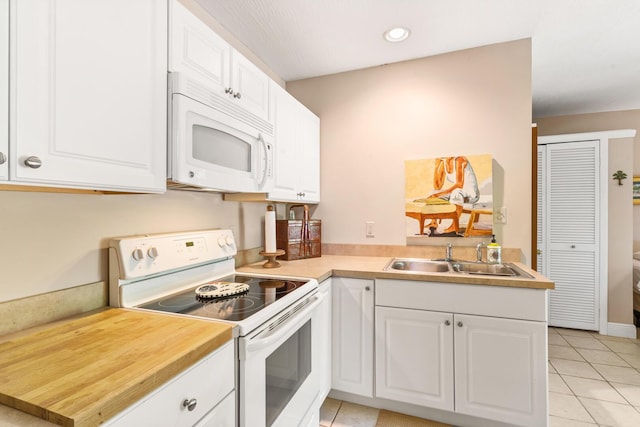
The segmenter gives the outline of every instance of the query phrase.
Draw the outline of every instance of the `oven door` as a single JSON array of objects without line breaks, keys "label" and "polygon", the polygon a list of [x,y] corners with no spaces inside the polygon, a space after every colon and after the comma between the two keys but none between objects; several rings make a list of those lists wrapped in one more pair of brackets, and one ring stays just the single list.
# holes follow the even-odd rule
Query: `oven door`
[{"label": "oven door", "polygon": [[182,94],[173,93],[171,103],[172,113],[170,147],[170,161],[168,173],[170,179],[175,182],[197,187],[236,192],[268,192],[272,183],[272,158],[273,148],[269,137],[231,116]]},{"label": "oven door", "polygon": [[320,377],[318,372],[319,366],[320,322],[318,309],[324,295],[316,294],[307,298],[305,306],[287,310],[268,323],[273,327],[260,328],[247,336],[239,338],[240,377],[239,381],[240,409],[240,427],[297,426],[319,410],[316,398],[319,392]]}]

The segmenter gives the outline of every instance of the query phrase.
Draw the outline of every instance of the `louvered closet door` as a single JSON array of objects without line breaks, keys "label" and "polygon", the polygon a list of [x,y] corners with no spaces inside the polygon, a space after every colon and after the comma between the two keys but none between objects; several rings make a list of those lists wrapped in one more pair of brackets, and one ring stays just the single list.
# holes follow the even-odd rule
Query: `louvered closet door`
[{"label": "louvered closet door", "polygon": [[550,291],[549,304],[549,325],[553,326],[592,330],[598,330],[599,318],[599,255],[598,251],[599,231],[599,212],[600,194],[598,182],[599,166],[598,141],[585,141],[546,145],[546,208],[545,253],[543,263],[547,276],[555,282],[555,289]]}]

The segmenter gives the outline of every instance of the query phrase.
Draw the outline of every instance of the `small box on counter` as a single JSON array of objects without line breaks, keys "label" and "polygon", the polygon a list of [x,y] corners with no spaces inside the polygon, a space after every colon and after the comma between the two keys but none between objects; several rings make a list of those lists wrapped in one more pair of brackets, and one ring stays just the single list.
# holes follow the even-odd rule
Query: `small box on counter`
[{"label": "small box on counter", "polygon": [[276,244],[277,248],[285,250],[285,254],[277,258],[285,260],[293,260],[317,257],[321,257],[321,221],[309,219],[308,205],[294,205],[290,207],[290,211],[297,207],[304,207],[304,214],[301,220],[296,219],[280,220],[276,220]]}]

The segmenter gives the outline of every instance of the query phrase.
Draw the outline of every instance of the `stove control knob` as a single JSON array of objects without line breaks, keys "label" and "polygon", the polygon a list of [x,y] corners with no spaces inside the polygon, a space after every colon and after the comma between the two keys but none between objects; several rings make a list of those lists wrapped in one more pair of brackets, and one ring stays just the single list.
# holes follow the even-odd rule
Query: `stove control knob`
[{"label": "stove control knob", "polygon": [[143,259],[144,258],[144,254],[142,250],[138,248],[136,249],[134,249],[132,253],[132,256],[134,260],[139,261]]},{"label": "stove control knob", "polygon": [[158,251],[156,247],[150,247],[147,251],[149,258],[154,259],[158,256]]},{"label": "stove control knob", "polygon": [[230,236],[221,236],[218,240],[218,244],[221,248],[225,246],[232,246],[233,244],[233,238]]}]

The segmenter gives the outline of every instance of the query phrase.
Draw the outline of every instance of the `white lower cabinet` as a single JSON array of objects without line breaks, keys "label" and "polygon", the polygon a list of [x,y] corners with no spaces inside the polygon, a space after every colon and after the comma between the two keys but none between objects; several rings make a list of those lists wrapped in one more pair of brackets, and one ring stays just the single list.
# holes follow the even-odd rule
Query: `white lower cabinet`
[{"label": "white lower cabinet", "polygon": [[332,277],[332,320],[332,389],[369,397],[373,397],[373,367],[374,325],[373,321],[374,309],[374,280],[362,279]]},{"label": "white lower cabinet", "polygon": [[[538,427],[547,425],[547,326],[545,320],[546,291],[489,286],[448,284],[397,280],[377,280],[375,316],[376,348],[375,397],[497,421],[512,425]],[[524,319],[504,318],[519,311]]]},{"label": "white lower cabinet", "polygon": [[233,341],[231,341],[170,381],[149,394],[104,424],[111,427],[160,426],[235,427],[236,420],[235,363]]},{"label": "white lower cabinet", "polygon": [[332,279],[330,278],[319,283],[319,291],[325,295],[322,303],[319,308],[319,320],[322,324],[321,329],[320,347],[322,354],[320,357],[320,380],[319,407],[331,390],[332,372],[331,362],[332,352]]},{"label": "white lower cabinet", "polygon": [[445,313],[385,307],[376,307],[376,396],[423,406],[427,406],[450,411],[454,409],[454,381],[453,314]]},{"label": "white lower cabinet", "polygon": [[517,320],[455,314],[454,318],[455,378],[455,411],[464,414],[502,421],[522,426],[544,426],[547,421],[546,401],[547,397],[547,358],[546,341],[547,327],[545,323]]}]

